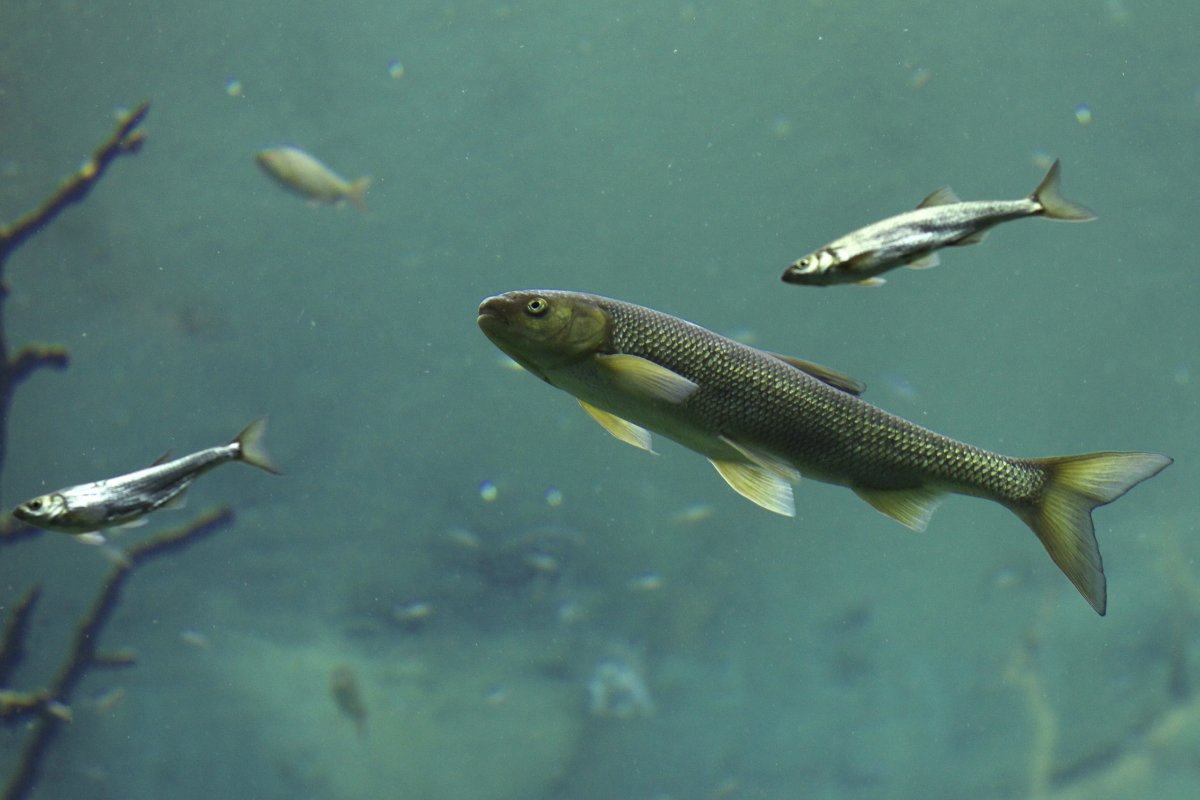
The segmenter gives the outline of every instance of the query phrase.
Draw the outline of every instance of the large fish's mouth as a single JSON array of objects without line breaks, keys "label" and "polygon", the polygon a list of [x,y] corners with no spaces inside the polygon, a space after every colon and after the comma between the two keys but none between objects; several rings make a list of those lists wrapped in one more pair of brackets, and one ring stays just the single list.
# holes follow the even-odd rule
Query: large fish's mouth
[{"label": "large fish's mouth", "polygon": [[509,299],[501,295],[486,298],[480,305],[478,309],[477,323],[482,327],[508,324],[507,309],[510,304]]}]

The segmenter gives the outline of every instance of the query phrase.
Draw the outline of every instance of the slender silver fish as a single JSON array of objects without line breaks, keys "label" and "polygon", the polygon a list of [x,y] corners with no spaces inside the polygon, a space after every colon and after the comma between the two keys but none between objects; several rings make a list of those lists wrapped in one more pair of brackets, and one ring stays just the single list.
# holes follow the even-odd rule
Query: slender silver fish
[{"label": "slender silver fish", "polygon": [[1095,219],[1095,214],[1086,208],[1063,198],[1059,192],[1060,166],[1057,159],[1034,192],[1026,198],[1010,201],[961,201],[948,186],[928,195],[915,210],[890,217],[857,230],[796,261],[782,275],[782,281],[796,284],[826,286],[837,284],[881,285],[885,280],[876,276],[897,267],[926,268],[939,264],[937,249],[949,246],[964,246],[981,242],[989,228],[1004,222],[1030,216],[1042,216],[1054,220],[1083,222]]},{"label": "slender silver fish", "polygon": [[279,474],[262,445],[268,418],[262,417],[255,420],[227,444],[202,450],[174,460],[161,459],[150,467],[117,477],[66,488],[34,498],[18,506],[12,513],[19,520],[41,528],[78,535],[92,534],[102,529],[116,526],[137,524],[145,515],[178,499],[197,477],[228,461],[242,461],[271,473]]},{"label": "slender silver fish", "polygon": [[913,529],[922,530],[946,492],[981,497],[1006,506],[1035,533],[1051,557],[1100,615],[1106,612],[1106,583],[1090,513],[1173,463],[1169,457],[1151,453],[1105,452],[1045,458],[1013,458],[956,441],[890,414],[857,397],[862,384],[821,367],[753,348],[653,309],[598,296],[562,291],[510,292],[483,300],[476,322],[493,343],[536,376],[576,397],[585,410],[613,436],[648,451],[653,430],[707,457],[731,488],[764,508],[786,515],[795,514],[791,485],[802,476],[847,486],[874,508]]}]

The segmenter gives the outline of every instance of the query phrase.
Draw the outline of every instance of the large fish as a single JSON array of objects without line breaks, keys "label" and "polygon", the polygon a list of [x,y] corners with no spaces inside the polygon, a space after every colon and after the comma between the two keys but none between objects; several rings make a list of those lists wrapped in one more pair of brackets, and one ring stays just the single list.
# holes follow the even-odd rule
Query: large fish
[{"label": "large fish", "polygon": [[796,261],[782,274],[782,280],[789,283],[824,286],[845,283],[876,286],[885,282],[877,275],[897,267],[927,268],[938,264],[937,249],[949,246],[963,246],[981,242],[990,228],[1003,222],[1030,216],[1043,216],[1048,219],[1067,221],[1091,221],[1096,216],[1086,208],[1063,198],[1059,192],[1060,168],[1057,159],[1034,192],[1026,198],[1009,201],[961,201],[949,187],[934,192],[911,211],[887,218],[857,230]]},{"label": "large fish", "polygon": [[913,529],[923,529],[942,496],[949,492],[987,498],[1008,507],[1034,531],[1051,557],[1099,614],[1106,613],[1106,584],[1091,517],[1093,508],[1111,502],[1173,462],[1169,457],[1146,453],[1100,453],[1040,459],[1012,458],[958,442],[890,414],[857,397],[862,384],[815,365],[752,348],[665,313],[608,298],[568,291],[516,291],[483,300],[476,321],[493,343],[533,374],[576,397],[586,410],[616,438],[650,450],[650,429],[706,456],[734,490],[772,512],[794,515],[791,486],[801,475],[849,487],[873,507]]},{"label": "large fish", "polygon": [[223,463],[238,460],[272,473],[279,472],[270,460],[262,443],[268,421],[263,417],[252,422],[235,438],[227,444],[205,449],[174,460],[161,459],[149,467],[127,474],[91,483],[69,487],[31,499],[14,509],[13,515],[26,523],[46,529],[84,536],[87,540],[103,541],[96,531],[117,526],[139,524],[144,516],[157,509],[177,501],[196,478]]}]

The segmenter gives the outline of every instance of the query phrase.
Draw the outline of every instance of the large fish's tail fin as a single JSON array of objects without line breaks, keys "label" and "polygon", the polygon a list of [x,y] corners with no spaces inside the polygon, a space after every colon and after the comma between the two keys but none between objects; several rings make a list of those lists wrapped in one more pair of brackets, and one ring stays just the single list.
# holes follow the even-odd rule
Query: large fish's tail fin
[{"label": "large fish's tail fin", "polygon": [[232,442],[239,446],[239,460],[273,474],[281,474],[280,470],[272,462],[265,448],[264,441],[268,418],[264,416],[256,419],[244,428]]},{"label": "large fish's tail fin", "polygon": [[345,196],[355,207],[361,210],[366,210],[365,195],[371,183],[371,177],[363,176],[348,184],[345,190]]},{"label": "large fish's tail fin", "polygon": [[1105,452],[1032,460],[1033,464],[1044,470],[1047,480],[1040,499],[1035,505],[1012,508],[1036,534],[1053,560],[1098,613],[1104,616],[1106,608],[1106,584],[1101,557],[1095,537],[1091,513],[1094,508],[1115,501],[1135,485],[1153,476],[1172,463],[1172,459],[1158,454]]},{"label": "large fish's tail fin", "polygon": [[1055,220],[1084,222],[1096,219],[1096,215],[1090,209],[1066,199],[1060,193],[1060,162],[1056,159],[1039,185],[1029,198],[1041,206],[1043,215],[1047,218]]}]

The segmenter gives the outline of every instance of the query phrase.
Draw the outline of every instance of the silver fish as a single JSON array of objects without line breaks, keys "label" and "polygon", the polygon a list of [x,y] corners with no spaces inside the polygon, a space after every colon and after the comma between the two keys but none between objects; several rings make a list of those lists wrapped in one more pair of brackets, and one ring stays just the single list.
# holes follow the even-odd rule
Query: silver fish
[{"label": "silver fish", "polygon": [[1042,216],[1054,220],[1082,222],[1096,219],[1095,214],[1086,208],[1063,198],[1059,192],[1060,165],[1057,159],[1034,192],[1024,199],[1009,201],[961,201],[948,186],[928,195],[914,210],[890,217],[857,230],[796,261],[782,275],[782,281],[796,284],[825,286],[844,283],[875,286],[886,282],[877,275],[897,267],[926,268],[939,264],[937,249],[949,246],[962,246],[980,243],[989,229],[1000,223],[1031,216]]},{"label": "silver fish", "polygon": [[208,448],[174,460],[166,460],[166,456],[147,468],[113,478],[66,488],[34,498],[18,506],[12,513],[19,520],[41,528],[78,535],[88,535],[105,528],[138,524],[145,515],[178,499],[197,477],[227,461],[242,461],[271,473],[279,474],[262,445],[268,418],[261,417],[248,425],[236,438],[224,445]]}]

